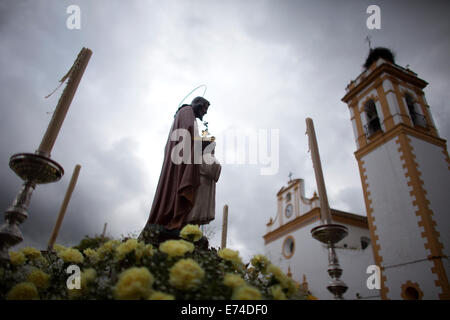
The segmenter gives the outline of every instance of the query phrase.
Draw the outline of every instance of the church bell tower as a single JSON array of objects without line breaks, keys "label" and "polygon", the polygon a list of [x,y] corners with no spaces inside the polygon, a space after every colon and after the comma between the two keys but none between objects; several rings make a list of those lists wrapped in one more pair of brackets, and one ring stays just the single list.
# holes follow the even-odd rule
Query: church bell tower
[{"label": "church bell tower", "polygon": [[412,71],[395,64],[394,57],[390,50],[383,48],[377,48],[371,50],[364,66],[365,70],[347,86],[345,96],[341,99],[348,105],[356,143],[355,156],[359,167],[371,237],[375,264],[380,267],[381,275],[380,279],[382,299],[450,299],[450,264],[448,260],[450,252],[450,161],[445,140],[440,138],[423,91],[428,84]]}]

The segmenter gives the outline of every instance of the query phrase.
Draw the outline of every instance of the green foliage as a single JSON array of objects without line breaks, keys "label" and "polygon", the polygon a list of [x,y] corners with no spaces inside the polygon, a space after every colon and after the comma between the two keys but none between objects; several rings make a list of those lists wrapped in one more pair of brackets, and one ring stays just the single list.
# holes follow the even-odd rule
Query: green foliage
[{"label": "green foliage", "polygon": [[95,249],[99,248],[102,244],[112,239],[105,237],[97,236],[92,238],[87,235],[82,239],[78,245],[73,248],[77,249],[82,252],[86,249],[88,248]]}]

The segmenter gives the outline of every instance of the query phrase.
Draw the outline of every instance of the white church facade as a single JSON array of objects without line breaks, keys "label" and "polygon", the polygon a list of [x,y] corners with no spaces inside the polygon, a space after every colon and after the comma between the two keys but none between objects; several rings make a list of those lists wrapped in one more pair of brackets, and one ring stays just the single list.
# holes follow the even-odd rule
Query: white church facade
[{"label": "white church facade", "polygon": [[[267,223],[267,232],[264,236],[266,255],[271,261],[279,266],[296,281],[306,286],[313,295],[320,299],[332,299],[333,295],[326,288],[331,279],[327,273],[328,265],[328,247],[311,237],[311,229],[321,224],[319,199],[315,193],[312,198],[305,198],[304,179],[294,179],[279,191],[277,195],[278,204],[276,216]],[[379,299],[379,290],[367,288],[367,280],[370,275],[366,273],[367,267],[374,264],[367,218],[350,213],[331,209],[332,220],[348,228],[348,236],[336,244],[336,252],[343,272],[341,279],[349,288],[343,296],[347,299]]]},{"label": "white church facade", "polygon": [[[363,298],[400,299],[450,299],[450,264],[448,260],[450,253],[450,164],[446,141],[440,137],[423,91],[427,84],[412,71],[395,64],[394,57],[388,49],[378,48],[372,50],[366,62],[366,69],[347,86],[345,95],[342,99],[348,106],[356,144],[355,155],[359,168],[366,208],[367,218],[331,209],[333,222],[347,226],[349,233],[337,246],[337,253],[343,272],[341,279],[347,284],[348,290],[344,295],[345,299]],[[268,256],[289,272],[296,281],[303,282],[305,276],[311,292],[319,298],[332,299],[326,288],[329,278],[327,274],[327,249],[311,237],[310,230],[320,224],[319,202],[317,196],[306,200],[302,180],[295,180],[278,192],[278,210],[275,218],[267,223],[267,232],[264,236]],[[368,290],[366,283],[368,276],[367,267],[373,264],[380,268],[380,290]],[[290,203],[293,209],[288,209]],[[366,247],[364,241],[370,244]]]}]

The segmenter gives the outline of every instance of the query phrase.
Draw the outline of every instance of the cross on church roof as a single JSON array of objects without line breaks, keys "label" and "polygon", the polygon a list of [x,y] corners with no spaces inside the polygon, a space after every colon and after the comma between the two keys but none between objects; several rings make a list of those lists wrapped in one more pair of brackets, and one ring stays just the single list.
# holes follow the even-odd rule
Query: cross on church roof
[{"label": "cross on church roof", "polygon": [[292,172],[289,172],[288,178],[289,176],[289,182],[292,181],[292,174],[293,176]]},{"label": "cross on church roof", "polygon": [[371,37],[372,36],[368,35],[366,37],[366,42],[368,42],[369,48],[369,49],[373,49],[371,47]]}]

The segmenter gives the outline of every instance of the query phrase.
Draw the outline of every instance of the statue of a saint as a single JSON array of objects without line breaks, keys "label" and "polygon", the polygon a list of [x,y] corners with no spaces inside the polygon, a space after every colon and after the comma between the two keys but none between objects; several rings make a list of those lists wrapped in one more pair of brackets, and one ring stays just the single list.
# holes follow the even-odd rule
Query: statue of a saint
[{"label": "statue of a saint", "polygon": [[204,158],[208,157],[208,161],[203,161],[200,165],[200,184],[197,189],[195,195],[194,205],[186,220],[187,223],[200,225],[203,224],[207,224],[215,218],[215,203],[216,183],[220,176],[221,170],[221,166],[214,156],[214,150],[216,143],[214,139],[210,140],[203,139],[203,154]]},{"label": "statue of a saint", "polygon": [[208,110],[210,103],[202,97],[197,97],[189,104],[184,104],[177,110],[165,148],[165,154],[161,173],[147,224],[139,237],[140,240],[147,240],[146,231],[156,227],[175,234],[187,224],[206,224],[213,220],[215,215],[215,184],[219,179],[221,167],[214,155],[215,140],[199,137],[196,118],[202,120]]}]

